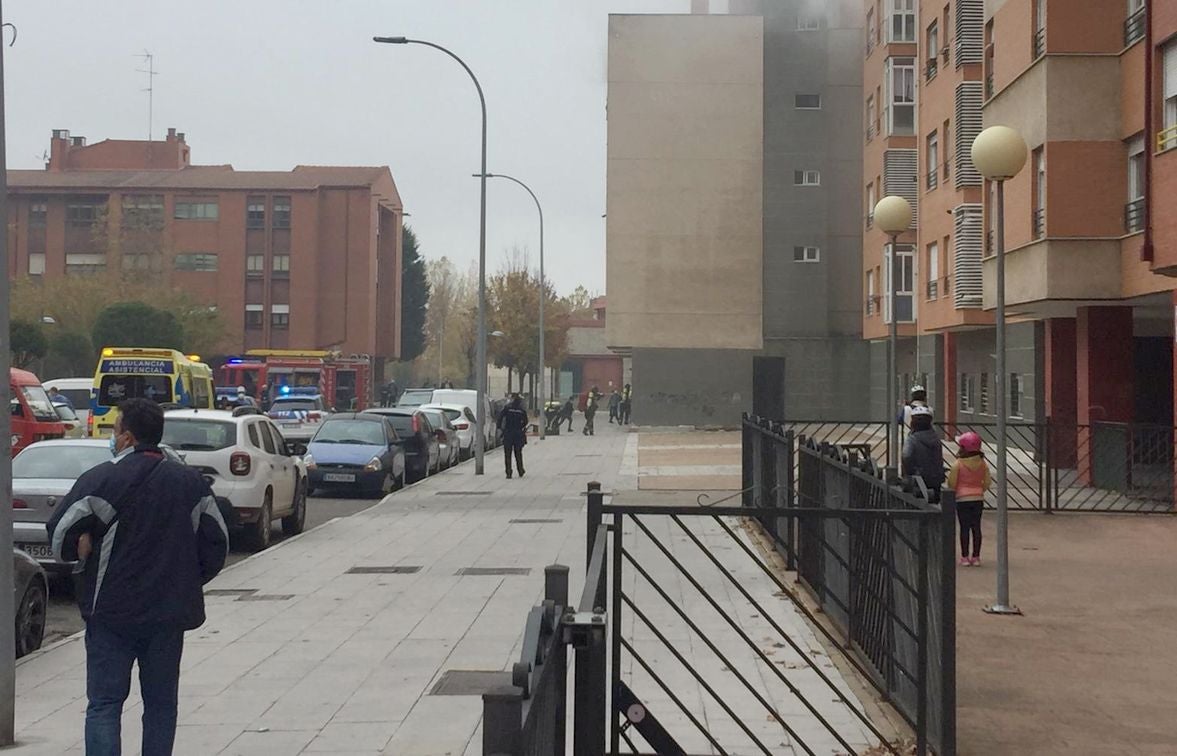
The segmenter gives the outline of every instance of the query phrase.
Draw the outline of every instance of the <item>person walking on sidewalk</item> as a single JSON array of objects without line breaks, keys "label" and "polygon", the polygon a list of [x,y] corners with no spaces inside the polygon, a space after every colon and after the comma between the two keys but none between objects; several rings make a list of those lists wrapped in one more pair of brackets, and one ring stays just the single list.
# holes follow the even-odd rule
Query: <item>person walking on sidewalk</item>
[{"label": "person walking on sidewalk", "polygon": [[502,433],[506,479],[512,479],[512,453],[514,456],[515,464],[521,479],[525,474],[523,459],[523,447],[526,443],[526,431],[529,420],[527,411],[523,405],[523,398],[517,393],[512,395],[512,400],[500,414],[498,424]]},{"label": "person walking on sidewalk", "polygon": [[617,390],[613,389],[609,397],[608,405],[609,415],[609,423],[611,424],[616,420],[619,425],[621,424],[621,416],[620,412],[621,396]]},{"label": "person walking on sidewalk", "polygon": [[167,459],[159,449],[164,426],[163,410],[153,401],[137,398],[120,402],[111,440],[115,458],[83,473],[46,527],[54,556],[65,562],[78,562],[75,572],[78,605],[86,624],[85,637],[88,704],[85,721],[85,753],[89,756],[118,756],[121,752],[121,713],[130,689],[133,663],[138,662],[143,711],[142,756],[170,756],[176,731],[180,663],[185,631],[200,627],[205,620],[202,586],[219,573],[228,554],[228,533],[209,485],[195,469]]},{"label": "person walking on sidewalk", "polygon": [[945,478],[943,451],[939,436],[933,428],[933,412],[928,406],[916,405],[911,408],[910,434],[905,442],[902,452],[903,476],[920,476],[928,490],[928,502],[937,503],[940,497],[940,490]]},{"label": "person walking on sidewalk", "polygon": [[[949,471],[947,480],[949,487],[955,491],[957,513],[960,529],[961,565],[979,566],[982,537],[981,523],[985,494],[991,485],[990,471],[981,451],[981,438],[977,433],[969,431],[957,438],[959,448],[958,457]],[[970,534],[972,543],[970,552]]]},{"label": "person walking on sidewalk", "polygon": [[632,392],[631,385],[627,383],[624,386],[622,393],[620,407],[620,423],[626,425],[630,424],[630,416],[632,405]]},{"label": "person walking on sidewalk", "polygon": [[561,408],[560,411],[559,422],[557,427],[566,420],[568,424],[568,432],[573,432],[572,422],[575,409],[574,398],[570,396]]},{"label": "person walking on sidewalk", "polygon": [[597,410],[598,400],[600,395],[598,390],[595,385],[587,394],[584,415],[584,427],[582,430],[582,435],[595,435],[594,420],[595,414]]}]

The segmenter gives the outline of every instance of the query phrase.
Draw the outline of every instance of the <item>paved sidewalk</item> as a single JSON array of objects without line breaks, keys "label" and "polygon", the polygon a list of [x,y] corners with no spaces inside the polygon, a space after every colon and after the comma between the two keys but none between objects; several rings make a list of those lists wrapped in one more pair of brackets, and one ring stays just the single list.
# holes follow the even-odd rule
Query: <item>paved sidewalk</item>
[{"label": "paved sidewalk", "polygon": [[[475,477],[471,462],[392,495],[370,510],[327,524],[230,568],[208,586],[208,623],[188,636],[183,664],[177,754],[280,755],[307,753],[473,756],[480,754],[480,697],[429,694],[443,673],[450,670],[504,670],[518,659],[525,612],[542,597],[542,566],[557,561],[571,566],[572,593],[584,582],[584,484],[599,479],[606,490],[638,494],[637,434],[605,426],[594,437],[560,436],[527,445],[528,476],[505,481],[499,451],[488,456],[485,477]],[[19,662],[17,678],[17,754],[80,754],[84,709],[84,645],[76,637]],[[810,631],[777,595],[775,586],[746,561],[736,574],[827,674],[846,687]],[[702,579],[751,636],[773,653],[801,689],[816,697],[815,681],[766,632],[767,623],[710,575]],[[735,725],[670,656],[650,643],[651,635],[635,627],[634,641],[685,697],[703,706],[712,731],[732,733]],[[670,608],[630,572],[625,586],[703,671],[730,672],[687,633]],[[762,672],[751,678],[818,754],[837,750],[773,675]],[[709,609],[653,558],[659,554],[627,524],[624,537],[676,600],[694,615]],[[762,709],[740,708],[774,754],[793,754],[794,745]],[[684,535],[670,536],[668,521],[651,526],[693,570],[705,559]],[[823,715],[844,725],[855,745],[868,742],[844,706],[823,690]],[[668,702],[630,662],[634,687],[666,721],[675,721]],[[135,689],[124,716],[124,754],[138,753],[140,705]],[[754,657],[729,630],[720,644],[741,667]],[[699,524],[695,531],[718,550],[735,548],[716,527]],[[523,575],[457,575],[470,568],[514,568]],[[401,574],[348,572],[355,568],[412,568]],[[725,699],[740,700],[732,682],[719,688]],[[729,746],[728,753],[753,753],[748,746]],[[714,616],[703,626],[720,631]]]}]

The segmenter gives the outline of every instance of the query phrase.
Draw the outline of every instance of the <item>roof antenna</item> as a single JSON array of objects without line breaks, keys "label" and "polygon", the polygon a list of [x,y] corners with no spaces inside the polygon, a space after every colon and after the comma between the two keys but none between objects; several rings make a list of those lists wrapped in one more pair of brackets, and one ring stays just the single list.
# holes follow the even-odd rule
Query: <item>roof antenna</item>
[{"label": "roof antenna", "polygon": [[145,67],[136,71],[147,74],[148,87],[143,90],[148,94],[148,142],[152,141],[153,119],[153,79],[159,72],[154,69],[153,64],[154,55],[145,49],[143,54],[135,56],[143,59]]}]

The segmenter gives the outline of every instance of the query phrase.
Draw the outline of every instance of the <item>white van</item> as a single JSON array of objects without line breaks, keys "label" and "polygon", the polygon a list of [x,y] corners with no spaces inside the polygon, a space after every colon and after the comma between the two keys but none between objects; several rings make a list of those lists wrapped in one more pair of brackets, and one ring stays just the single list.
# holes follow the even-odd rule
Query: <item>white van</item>
[{"label": "white van", "polygon": [[[477,415],[477,391],[470,389],[427,389],[413,388],[404,390],[398,402],[398,406],[449,405],[458,405],[467,407]],[[484,408],[487,426],[483,429],[485,449],[489,449],[495,446],[497,435],[493,411],[489,397],[484,397]]]},{"label": "white van", "polygon": [[46,381],[42,384],[46,391],[55,388],[73,404],[74,410],[80,421],[86,435],[89,435],[89,419],[91,412],[91,396],[94,380],[92,376],[83,378],[63,378]]}]

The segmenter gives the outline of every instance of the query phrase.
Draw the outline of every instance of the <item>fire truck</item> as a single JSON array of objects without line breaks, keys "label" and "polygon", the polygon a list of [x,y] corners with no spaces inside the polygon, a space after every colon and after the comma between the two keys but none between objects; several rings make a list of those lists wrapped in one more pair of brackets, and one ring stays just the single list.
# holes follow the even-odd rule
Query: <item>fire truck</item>
[{"label": "fire truck", "polygon": [[243,356],[229,358],[217,371],[218,394],[240,386],[264,409],[275,399],[296,389],[303,395],[315,388],[331,411],[360,411],[372,405],[372,374],[370,357],[363,355],[344,356],[339,352],[316,350],[310,351],[296,350],[256,349],[247,351]]}]

